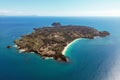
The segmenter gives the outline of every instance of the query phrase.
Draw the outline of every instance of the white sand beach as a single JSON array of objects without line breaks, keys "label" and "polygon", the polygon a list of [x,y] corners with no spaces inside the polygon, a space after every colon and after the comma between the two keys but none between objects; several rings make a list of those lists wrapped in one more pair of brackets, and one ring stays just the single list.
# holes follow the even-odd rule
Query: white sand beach
[{"label": "white sand beach", "polygon": [[47,60],[48,59],[55,59],[52,57],[47,57],[43,58]]},{"label": "white sand beach", "polygon": [[64,56],[66,52],[70,45],[71,45],[78,40],[82,39],[83,38],[79,38],[74,40],[66,46],[62,52],[62,53]]},{"label": "white sand beach", "polygon": [[25,52],[27,50],[23,49],[21,49],[20,48],[19,53]]}]

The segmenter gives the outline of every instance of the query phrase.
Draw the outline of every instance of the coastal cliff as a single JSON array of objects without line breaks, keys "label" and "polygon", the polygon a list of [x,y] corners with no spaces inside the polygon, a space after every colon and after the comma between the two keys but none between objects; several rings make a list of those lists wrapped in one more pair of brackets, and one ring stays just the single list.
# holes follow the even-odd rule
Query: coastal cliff
[{"label": "coastal cliff", "polygon": [[56,24],[56,22],[52,24],[52,26],[45,27],[39,28],[34,28],[34,32],[33,32],[30,34],[22,36],[21,39],[15,40],[14,42],[18,47],[18,49],[21,49],[25,51],[23,52],[33,52],[38,54],[43,58],[47,58],[45,57],[49,58],[52,57],[54,59],[58,61],[62,61],[67,62],[69,61],[68,57],[67,57],[63,54],[62,53],[62,52],[67,45],[74,40],[80,38],[85,38],[94,39],[95,35],[96,36],[104,37],[110,35],[110,33],[106,31],[98,31],[98,30],[91,27],[85,26],[69,25],[61,25],[58,21]]}]

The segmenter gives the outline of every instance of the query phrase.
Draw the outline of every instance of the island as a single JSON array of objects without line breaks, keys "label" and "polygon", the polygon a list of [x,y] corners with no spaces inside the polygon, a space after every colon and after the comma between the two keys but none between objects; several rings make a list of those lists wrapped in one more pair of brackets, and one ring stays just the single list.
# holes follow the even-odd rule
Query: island
[{"label": "island", "polygon": [[[74,40],[79,38],[83,38],[94,39],[94,37],[98,36],[103,37],[110,35],[110,33],[106,31],[99,31],[96,29],[92,27],[85,26],[73,25],[61,25],[61,23],[57,22],[53,22],[51,26],[46,26],[39,28],[34,28],[32,33],[25,35],[21,36],[21,38],[17,40],[14,41],[14,43],[18,46],[16,47],[24,52],[28,52],[26,53],[33,52],[39,55],[44,59],[48,58],[52,58],[56,60],[56,61],[69,62],[69,58],[65,55],[62,53],[65,47]],[[10,46],[7,47],[10,48]]]}]

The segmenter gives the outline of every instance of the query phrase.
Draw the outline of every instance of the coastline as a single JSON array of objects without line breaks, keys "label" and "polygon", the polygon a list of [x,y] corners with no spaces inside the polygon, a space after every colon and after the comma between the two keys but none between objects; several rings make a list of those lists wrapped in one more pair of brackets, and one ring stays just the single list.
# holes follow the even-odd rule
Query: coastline
[{"label": "coastline", "polygon": [[22,53],[26,51],[25,49],[19,49],[19,53]]},{"label": "coastline", "polygon": [[62,53],[64,56],[67,50],[72,44],[78,40],[82,39],[83,38],[80,38],[76,39],[71,42],[63,49]]},{"label": "coastline", "polygon": [[13,47],[17,48],[18,46],[15,44]]},{"label": "coastline", "polygon": [[[74,40],[68,44],[67,44],[66,48],[65,46],[62,52],[63,55],[66,55],[66,52],[69,47],[74,43],[79,40],[83,38],[79,38]],[[19,53],[25,52],[25,49],[19,49]],[[53,59],[53,57],[46,57],[43,59]],[[18,47],[16,44],[15,47]],[[29,53],[33,53],[35,52],[31,52]]]}]

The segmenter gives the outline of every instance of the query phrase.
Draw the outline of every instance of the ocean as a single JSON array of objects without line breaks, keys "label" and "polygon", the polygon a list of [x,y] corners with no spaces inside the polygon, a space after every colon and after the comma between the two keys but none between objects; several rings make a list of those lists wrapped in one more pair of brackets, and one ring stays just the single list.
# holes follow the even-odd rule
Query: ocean
[{"label": "ocean", "polygon": [[[0,80],[120,80],[120,17],[36,17],[24,17],[17,17],[7,16],[9,17],[2,16],[4,17],[0,17]],[[66,63],[58,62],[52,59],[44,60],[38,55],[37,54],[29,53],[21,54],[18,50],[14,48],[9,49],[5,48],[9,45],[16,45],[12,42],[17,39],[18,39],[23,35],[31,33],[33,30],[33,28],[43,27],[45,26],[49,26],[54,22],[59,22],[64,25],[68,25],[70,24],[75,25],[79,25],[90,26],[95,28],[101,31],[105,30],[110,32],[111,35],[103,38],[99,37],[97,37],[94,39],[83,39],[85,38],[80,39],[75,42],[67,49],[66,54],[70,59],[70,63]]]}]

